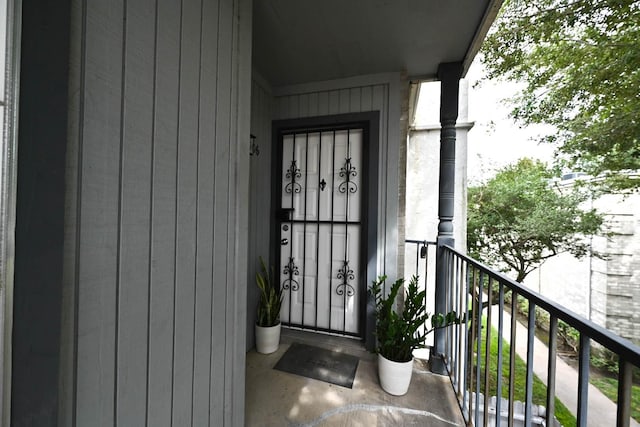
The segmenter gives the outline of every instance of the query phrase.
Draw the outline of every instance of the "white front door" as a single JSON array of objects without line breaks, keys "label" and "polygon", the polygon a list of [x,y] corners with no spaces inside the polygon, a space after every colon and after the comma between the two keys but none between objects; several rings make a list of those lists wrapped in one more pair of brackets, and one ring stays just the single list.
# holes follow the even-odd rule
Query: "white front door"
[{"label": "white front door", "polygon": [[282,134],[282,168],[280,175],[281,211],[279,217],[280,260],[279,273],[284,296],[281,319],[285,325],[349,335],[362,335],[361,304],[364,298],[361,284],[364,272],[361,241],[363,200],[363,129],[360,127],[286,133]]}]

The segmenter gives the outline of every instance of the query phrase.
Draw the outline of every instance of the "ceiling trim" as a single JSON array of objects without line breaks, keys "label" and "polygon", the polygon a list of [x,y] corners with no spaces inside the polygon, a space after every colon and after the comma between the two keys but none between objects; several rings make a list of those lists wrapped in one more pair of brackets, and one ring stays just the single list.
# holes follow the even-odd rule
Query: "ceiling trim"
[{"label": "ceiling trim", "polygon": [[465,77],[475,57],[479,51],[483,42],[487,35],[491,26],[497,17],[504,1],[502,0],[491,0],[481,20],[477,29],[474,34],[474,37],[464,57],[463,62],[462,77]]}]

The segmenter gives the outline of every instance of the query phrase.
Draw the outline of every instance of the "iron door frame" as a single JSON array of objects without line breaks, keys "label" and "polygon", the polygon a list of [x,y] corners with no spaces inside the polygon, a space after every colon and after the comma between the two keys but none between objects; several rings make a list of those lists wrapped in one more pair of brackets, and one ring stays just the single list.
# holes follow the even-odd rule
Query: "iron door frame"
[{"label": "iron door frame", "polygon": [[[272,141],[273,145],[272,168],[272,196],[270,243],[274,265],[280,266],[280,227],[282,223],[280,216],[282,195],[281,178],[283,152],[282,135],[298,132],[335,131],[359,127],[363,129],[363,188],[361,216],[360,268],[363,273],[357,289],[361,294],[359,301],[360,307],[358,320],[360,327],[358,337],[364,340],[367,349],[373,349],[375,344],[374,330],[375,326],[374,314],[375,304],[368,291],[368,284],[376,279],[377,265],[378,184],[379,134],[379,111],[355,113],[295,119],[277,120],[272,122]],[[319,329],[307,329],[322,332],[335,332]]]}]

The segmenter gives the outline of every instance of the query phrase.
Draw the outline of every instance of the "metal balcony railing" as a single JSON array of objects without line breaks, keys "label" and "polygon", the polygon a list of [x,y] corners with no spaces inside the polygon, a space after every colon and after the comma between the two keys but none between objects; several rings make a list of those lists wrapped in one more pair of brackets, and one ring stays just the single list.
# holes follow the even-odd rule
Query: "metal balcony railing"
[{"label": "metal balcony railing", "polygon": [[[630,427],[632,376],[633,367],[640,368],[640,348],[606,329],[574,313],[475,260],[446,245],[436,249],[434,242],[408,240],[407,245],[407,265],[410,266],[410,255],[415,247],[416,271],[421,277],[428,296],[433,293],[432,288],[443,285],[446,298],[446,307],[438,307],[439,312],[456,311],[461,317],[461,324],[443,329],[445,346],[443,351],[447,371],[464,417],[469,425],[496,425],[496,419],[504,418],[497,424],[511,426],[558,425],[555,419],[557,340],[560,321],[574,328],[579,333],[579,349],[577,359],[577,383],[575,389],[577,404],[575,411],[578,426],[586,426],[589,419],[589,401],[590,353],[593,346],[601,346],[618,356],[618,381],[616,425],[620,427]],[[546,368],[548,373],[546,377],[547,389],[545,402],[533,402],[534,346],[536,327],[536,316],[548,318],[548,331],[543,331],[542,339],[547,342]],[[517,340],[526,342],[523,414],[516,412],[516,375],[515,364]],[[516,337],[516,317],[518,300],[527,302],[529,309],[526,318],[526,335]],[[440,283],[435,283],[435,260],[445,263],[445,274]],[[497,352],[490,352],[492,334],[497,334]],[[504,345],[509,345],[508,357],[503,357]],[[542,422],[538,405],[545,407]],[[412,274],[408,266],[407,275]],[[491,365],[495,369],[484,369]],[[503,369],[509,373],[502,375]],[[499,397],[491,400],[491,395]],[[429,306],[427,311],[434,312]],[[483,341],[488,344],[481,347]],[[494,406],[490,408],[490,400]]]}]

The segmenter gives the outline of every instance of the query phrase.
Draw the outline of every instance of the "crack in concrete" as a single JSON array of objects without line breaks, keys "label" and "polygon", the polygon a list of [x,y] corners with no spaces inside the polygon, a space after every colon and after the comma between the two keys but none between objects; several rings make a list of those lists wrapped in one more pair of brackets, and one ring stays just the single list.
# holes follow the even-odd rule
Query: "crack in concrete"
[{"label": "crack in concrete", "polygon": [[307,423],[290,423],[290,427],[312,427],[317,426],[331,417],[342,414],[359,411],[373,412],[386,410],[399,412],[408,415],[414,415],[432,418],[453,426],[458,426],[457,423],[447,420],[431,412],[401,407],[384,405],[358,404],[351,404],[325,412],[321,416],[314,420]]}]

